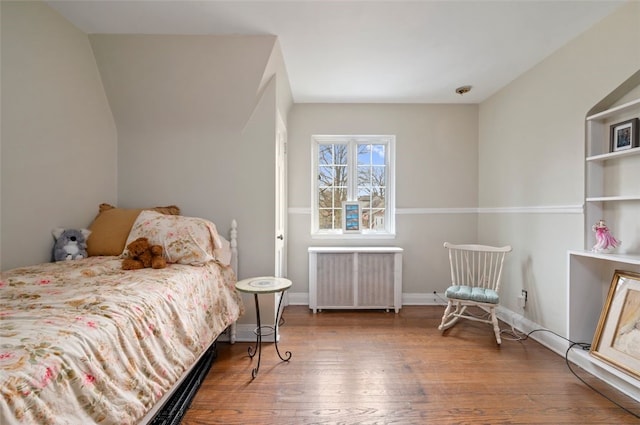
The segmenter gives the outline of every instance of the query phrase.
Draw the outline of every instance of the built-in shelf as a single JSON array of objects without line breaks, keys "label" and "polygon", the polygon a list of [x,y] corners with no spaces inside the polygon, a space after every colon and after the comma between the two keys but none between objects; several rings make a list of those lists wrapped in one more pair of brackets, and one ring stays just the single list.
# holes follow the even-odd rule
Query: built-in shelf
[{"label": "built-in shelf", "polygon": [[[573,250],[568,252],[567,321],[567,337],[572,341],[590,343],[594,337],[602,310],[605,304],[613,276],[616,270],[640,272],[640,254],[624,254],[595,252],[586,250]],[[640,401],[640,381],[633,376],[602,361],[586,351],[572,350],[570,359],[584,369],[636,400]]]},{"label": "built-in shelf", "polygon": [[578,256],[587,257],[609,261],[633,265],[640,265],[640,255],[615,254],[611,253],[599,252],[583,250],[571,250],[568,255],[573,255]]},{"label": "built-in shelf", "polygon": [[[596,106],[600,108],[621,99],[636,98],[605,110],[592,113],[586,117],[584,245],[581,250],[568,251],[567,262],[567,337],[572,341],[589,342],[593,340],[615,271],[620,270],[640,273],[640,258],[637,227],[640,214],[640,189],[638,177],[640,173],[640,146],[610,153],[610,131],[612,124],[640,117],[640,99],[637,95],[640,91],[640,70]],[[602,361],[585,351],[573,350],[571,357],[583,368],[636,400],[640,401],[640,381],[624,371]],[[597,252],[589,251],[596,241],[592,226],[601,219],[605,221],[615,235],[622,240],[622,245],[615,252],[634,252],[627,254]]]},{"label": "built-in shelf", "polygon": [[595,120],[600,120],[621,114],[628,110],[632,109],[640,105],[640,98],[639,98],[606,110],[589,116],[585,119],[588,121]]},{"label": "built-in shelf", "polygon": [[590,197],[586,198],[587,203],[588,202],[608,202],[631,201],[635,201],[640,200],[640,195],[632,195],[630,196],[612,196],[594,197]]},{"label": "built-in shelf", "polygon": [[588,351],[578,350],[572,350],[570,357],[577,364],[592,373],[596,371],[600,373],[604,373],[616,380],[614,387],[620,390],[624,393],[637,400],[640,398],[640,380],[639,380],[628,374],[624,373],[593,356]]},{"label": "built-in shelf", "polygon": [[628,156],[640,155],[640,147],[635,147],[637,148],[633,148],[626,150],[620,151],[607,153],[598,155],[590,156],[586,158],[586,161],[605,161],[609,159],[613,159]]},{"label": "built-in shelf", "polygon": [[[636,246],[638,217],[640,213],[640,184],[638,178],[640,174],[640,146],[610,153],[610,128],[613,123],[640,117],[640,98],[636,94],[634,99],[602,111],[598,111],[587,116],[586,120],[585,161],[585,222],[584,231],[585,237],[583,249],[589,249],[594,243],[595,235],[592,231],[592,226],[602,218],[624,242],[626,247]],[[629,86],[632,93],[639,93],[640,70],[624,85],[626,90]],[[630,93],[620,93],[621,99]]]}]

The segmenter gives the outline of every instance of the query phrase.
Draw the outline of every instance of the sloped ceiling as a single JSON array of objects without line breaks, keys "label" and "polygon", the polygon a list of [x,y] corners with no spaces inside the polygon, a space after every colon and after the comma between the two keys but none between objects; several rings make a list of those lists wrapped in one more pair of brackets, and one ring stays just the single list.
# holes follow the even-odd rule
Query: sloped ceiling
[{"label": "sloped ceiling", "polygon": [[[85,33],[140,34],[213,34],[274,35],[279,38],[295,102],[408,102],[431,103],[479,103],[622,5],[624,1],[301,1],[60,1],[47,2]],[[455,93],[455,87],[473,85],[472,91],[462,96]]]}]

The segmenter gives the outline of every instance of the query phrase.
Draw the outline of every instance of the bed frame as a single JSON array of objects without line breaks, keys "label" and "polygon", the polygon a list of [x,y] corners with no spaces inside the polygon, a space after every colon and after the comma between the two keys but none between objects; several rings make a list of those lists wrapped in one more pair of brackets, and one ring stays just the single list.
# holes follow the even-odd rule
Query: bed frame
[{"label": "bed frame", "polygon": [[[211,344],[208,349],[203,352],[193,366],[187,369],[171,390],[165,394],[147,414],[141,420],[140,424],[159,425],[178,425],[189,407],[192,400],[215,360],[217,354],[216,349],[216,340],[225,340],[232,344],[236,342],[236,323],[234,322],[217,338]],[[238,273],[237,220],[232,220],[229,236],[232,254],[231,265],[237,277]]]}]

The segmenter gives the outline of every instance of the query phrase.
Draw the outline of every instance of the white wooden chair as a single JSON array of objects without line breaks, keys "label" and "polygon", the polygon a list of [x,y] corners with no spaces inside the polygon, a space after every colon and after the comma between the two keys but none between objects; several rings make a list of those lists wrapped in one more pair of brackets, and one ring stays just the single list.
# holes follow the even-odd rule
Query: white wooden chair
[{"label": "white wooden chair", "polygon": [[[451,284],[445,293],[448,303],[438,330],[443,331],[453,326],[460,319],[467,319],[492,324],[497,343],[501,345],[500,330],[495,311],[499,304],[499,290],[503,263],[506,254],[512,250],[511,246],[495,247],[475,244],[457,245],[446,242],[443,246],[449,250],[449,256],[451,272]],[[485,311],[485,315],[479,316],[467,311],[469,306],[475,306]]]}]

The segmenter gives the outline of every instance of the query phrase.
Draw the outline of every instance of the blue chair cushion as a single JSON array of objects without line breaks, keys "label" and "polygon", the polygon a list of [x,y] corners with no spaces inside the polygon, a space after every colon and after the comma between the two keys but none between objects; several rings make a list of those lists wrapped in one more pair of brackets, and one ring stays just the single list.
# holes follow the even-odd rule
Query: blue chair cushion
[{"label": "blue chair cushion", "polygon": [[473,301],[486,303],[497,304],[499,303],[499,296],[497,292],[491,289],[476,287],[455,285],[449,287],[446,291],[445,295],[448,298]]}]

